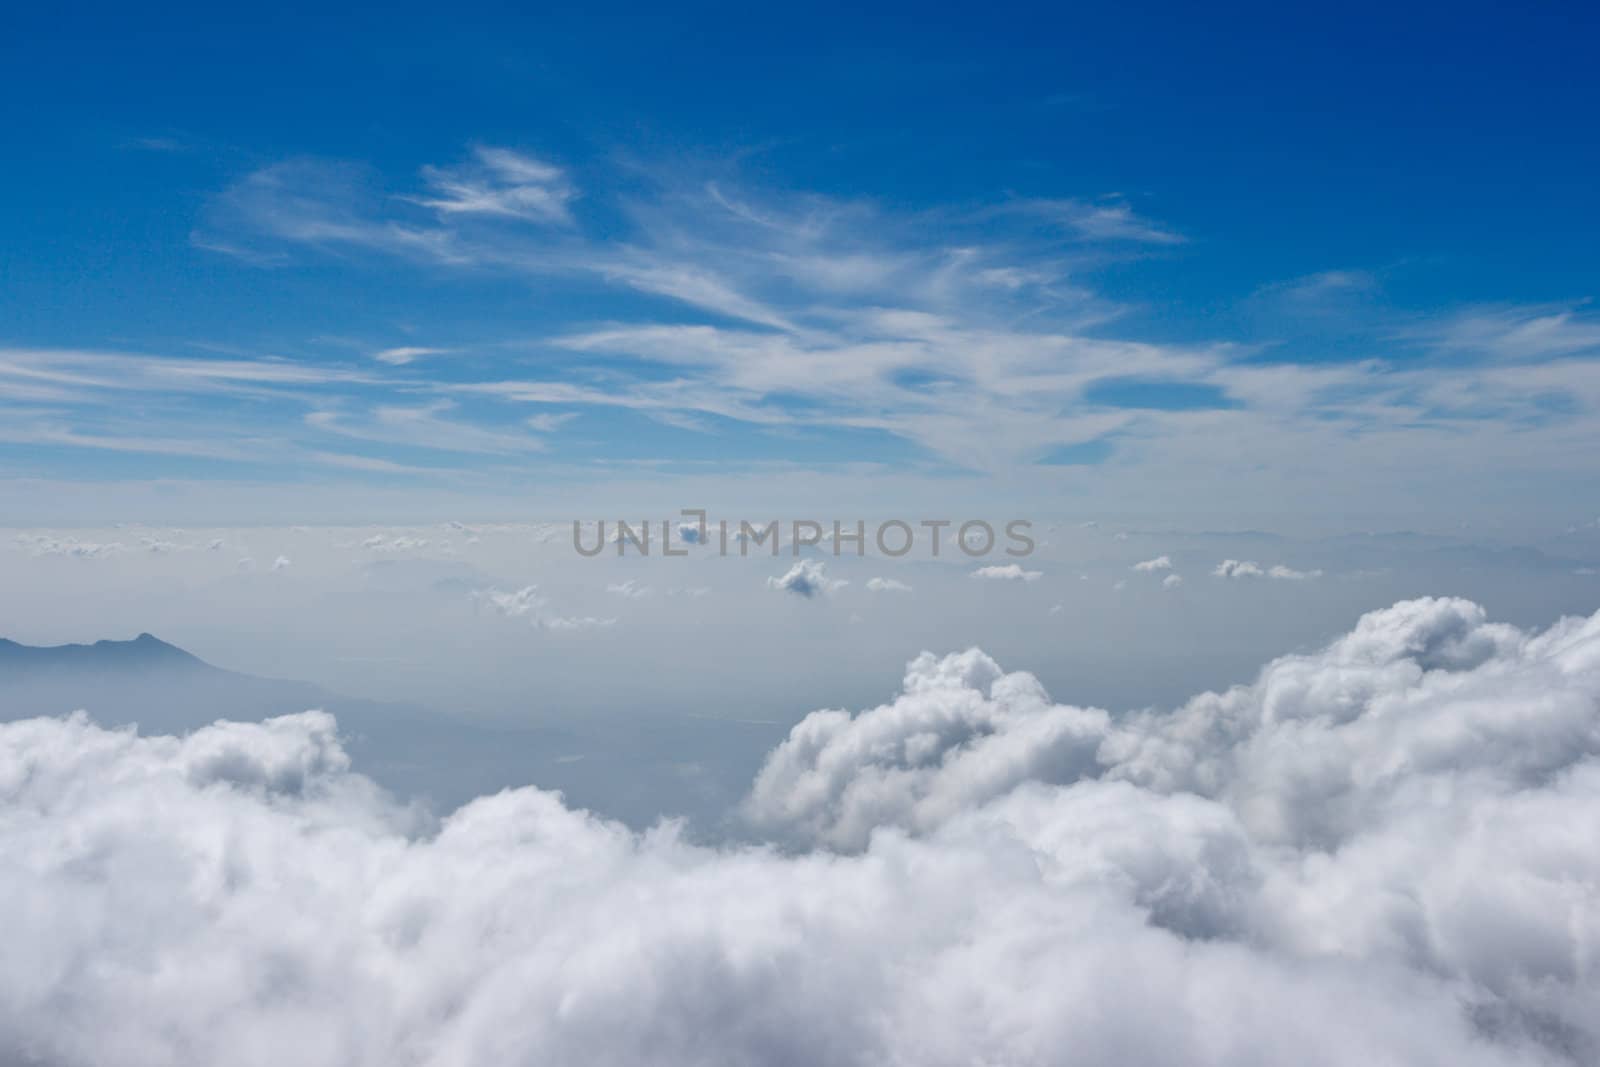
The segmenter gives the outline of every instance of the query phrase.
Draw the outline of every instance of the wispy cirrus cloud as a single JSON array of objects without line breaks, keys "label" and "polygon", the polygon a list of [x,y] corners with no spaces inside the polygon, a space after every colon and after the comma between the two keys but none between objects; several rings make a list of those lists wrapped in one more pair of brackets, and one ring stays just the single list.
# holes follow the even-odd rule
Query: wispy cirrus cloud
[{"label": "wispy cirrus cloud", "polygon": [[[480,145],[455,162],[426,165],[400,181],[357,165],[298,158],[258,169],[217,195],[197,232],[196,242],[284,265],[315,261],[363,272],[418,266],[467,281],[496,276],[586,293],[583,313],[545,305],[536,330],[508,341],[352,345],[356,366],[303,350],[291,356],[208,358],[39,349],[0,350],[0,393],[35,435],[66,432],[82,448],[101,438],[180,436],[112,427],[112,410],[123,392],[162,394],[155,426],[208,425],[219,435],[217,453],[249,454],[230,440],[250,435],[328,453],[332,439],[361,440],[370,459],[427,468],[403,448],[434,450],[446,466],[472,454],[545,452],[551,431],[584,412],[615,447],[632,438],[607,433],[618,419],[721,437],[734,457],[750,443],[850,433],[867,461],[903,444],[895,461],[961,471],[1016,472],[1049,461],[1060,478],[1100,466],[1161,471],[1194,485],[1197,471],[1229,471],[1254,484],[1284,463],[1390,453],[1428,470],[1467,462],[1536,464],[1600,444],[1595,318],[1579,306],[1470,309],[1416,321],[1361,358],[1313,359],[1225,338],[1157,342],[1142,338],[1127,306],[1095,293],[1084,257],[1190,254],[1177,228],[1147,218],[1122,197],[1069,196],[1002,200],[988,208],[898,212],[878,203],[754,187],[723,168],[709,176],[672,168],[631,172],[624,191],[579,188],[567,168],[525,152]],[[1298,279],[1294,291],[1371,291],[1369,274],[1349,267]],[[229,410],[229,421],[191,418],[202,393],[264,402]],[[646,434],[629,460],[671,460],[673,446]],[[1481,357],[1446,365],[1415,357],[1447,350]],[[1482,445],[1468,461],[1459,438],[1468,428]]]},{"label": "wispy cirrus cloud", "polygon": [[445,215],[488,215],[544,223],[571,223],[568,204],[578,193],[562,169],[511,149],[481,146],[474,150],[472,162],[451,167],[428,166],[421,170],[430,192],[409,198],[416,203]]}]

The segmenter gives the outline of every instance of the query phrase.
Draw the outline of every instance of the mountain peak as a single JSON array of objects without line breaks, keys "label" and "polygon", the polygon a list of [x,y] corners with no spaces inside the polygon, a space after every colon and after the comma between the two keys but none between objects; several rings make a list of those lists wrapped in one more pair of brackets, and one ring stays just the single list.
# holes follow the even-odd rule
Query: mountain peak
[{"label": "mountain peak", "polygon": [[131,640],[100,640],[90,644],[71,644],[55,646],[30,646],[0,638],[0,661],[13,669],[68,669],[76,671],[115,670],[141,670],[162,668],[213,669],[192,654],[147,632],[142,632]]}]

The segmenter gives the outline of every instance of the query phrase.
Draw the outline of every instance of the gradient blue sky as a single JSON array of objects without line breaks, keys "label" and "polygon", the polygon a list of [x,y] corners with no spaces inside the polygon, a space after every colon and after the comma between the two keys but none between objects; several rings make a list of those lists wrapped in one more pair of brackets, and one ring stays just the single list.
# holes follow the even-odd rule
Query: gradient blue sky
[{"label": "gradient blue sky", "polygon": [[160,517],[259,520],[243,500],[273,500],[282,518],[541,510],[635,504],[650,485],[663,505],[751,493],[781,472],[813,502],[903,499],[1028,506],[1038,513],[1126,511],[1203,523],[1335,515],[1386,528],[1524,519],[1547,525],[1594,518],[1600,382],[1597,256],[1595,15],[1592,8],[1164,8],[738,11],[528,13],[398,6],[363,16],[294,15],[280,8],[225,22],[208,9],[9,11],[0,25],[0,76],[9,105],[0,143],[0,500],[21,519]]}]

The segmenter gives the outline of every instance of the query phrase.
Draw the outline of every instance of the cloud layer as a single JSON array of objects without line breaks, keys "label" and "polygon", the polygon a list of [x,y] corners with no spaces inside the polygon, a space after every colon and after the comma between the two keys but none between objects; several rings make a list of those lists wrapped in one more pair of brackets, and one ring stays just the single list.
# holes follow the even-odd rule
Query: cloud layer
[{"label": "cloud layer", "polygon": [[329,716],[312,712],[256,724],[220,723],[182,739],[106,731],[82,717],[0,725],[0,908],[16,919],[0,977],[0,1060],[53,1064],[866,1063],[1592,1063],[1600,1032],[1600,618],[1565,620],[1537,634],[1490,622],[1468,601],[1427,599],[1373,613],[1325,649],[1269,662],[1252,684],[1196,697],[1174,711],[1122,715],[1055,703],[1031,675],[1006,672],[981,651],[915,659],[896,698],[867,712],[813,712],[767,760],[743,811],[772,845],[697,847],[671,824],[637,835],[531,787],[482,798],[437,823],[393,802],[349,767]]}]

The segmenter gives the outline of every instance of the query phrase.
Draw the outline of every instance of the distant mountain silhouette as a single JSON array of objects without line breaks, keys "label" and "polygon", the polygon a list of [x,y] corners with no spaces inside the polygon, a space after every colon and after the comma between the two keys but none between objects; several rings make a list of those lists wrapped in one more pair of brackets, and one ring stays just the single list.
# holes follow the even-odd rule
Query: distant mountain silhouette
[{"label": "distant mountain silhouette", "polygon": [[[642,827],[664,813],[690,814],[714,822],[740,796],[764,754],[783,734],[778,726],[734,727],[712,720],[643,716],[620,721],[551,722],[488,722],[450,708],[446,714],[413,705],[376,702],[334,694],[312,683],[257,677],[220,668],[144,632],[133,639],[37,648],[0,638],[0,722],[86,710],[103,727],[136,726],[142,735],[185,734],[221,719],[252,721],[317,708],[334,713],[355,768],[401,796],[425,798],[441,813],[501,788],[529,785],[561,790],[571,803]],[[722,751],[727,772],[722,780],[684,772],[713,750]]]},{"label": "distant mountain silhouette", "polygon": [[402,795],[427,797],[446,810],[485,791],[539,781],[540,755],[556,744],[571,745],[557,731],[536,727],[505,729],[404,704],[390,704],[341,696],[310,683],[253,676],[220,668],[146,632],[131,640],[35,647],[0,638],[0,721],[62,715],[82,708],[103,727],[137,726],[141,734],[184,734],[222,719],[251,721],[318,708],[334,713],[356,768]]},{"label": "distant mountain silhouette", "polygon": [[102,670],[109,669],[136,670],[172,670],[219,671],[197,657],[148,633],[142,633],[130,641],[101,640],[92,644],[73,644],[40,647],[25,645],[0,637],[0,671]]}]

